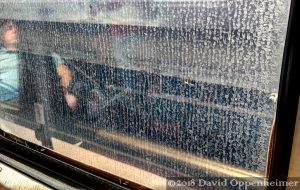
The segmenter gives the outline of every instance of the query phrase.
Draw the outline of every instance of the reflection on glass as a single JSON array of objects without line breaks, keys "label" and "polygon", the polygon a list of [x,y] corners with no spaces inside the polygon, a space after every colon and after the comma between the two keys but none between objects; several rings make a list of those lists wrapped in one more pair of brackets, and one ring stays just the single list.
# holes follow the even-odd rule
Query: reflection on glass
[{"label": "reflection on glass", "polygon": [[[0,13],[0,18],[15,20],[19,35],[18,51],[22,64],[20,71],[20,92],[18,117],[32,122],[24,125],[35,130],[37,138],[52,149],[51,138],[57,138],[116,160],[130,164],[164,177],[178,175],[189,176],[210,175],[213,168],[232,167],[265,175],[272,124],[275,112],[284,40],[288,14],[289,1],[277,0],[234,1],[230,0],[159,0],[130,0],[122,1],[116,0],[54,1],[42,1],[27,1],[0,2],[0,6],[8,13]],[[32,121],[43,125],[42,129],[33,127]]]}]

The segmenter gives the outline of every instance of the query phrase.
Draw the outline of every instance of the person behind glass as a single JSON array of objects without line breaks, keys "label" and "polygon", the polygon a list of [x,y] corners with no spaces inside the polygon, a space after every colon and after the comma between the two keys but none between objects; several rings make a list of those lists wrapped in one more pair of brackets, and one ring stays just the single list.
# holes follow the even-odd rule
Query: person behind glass
[{"label": "person behind glass", "polygon": [[[17,50],[17,27],[15,23],[11,21],[7,21],[2,25],[0,29],[1,35],[1,39],[0,60],[0,101],[8,101],[16,99],[19,95],[19,69],[20,61],[19,54]],[[68,88],[72,80],[72,74],[70,70],[64,63],[63,59],[61,59],[59,55],[55,53],[52,53],[52,57],[56,66],[56,71],[59,76],[60,80],[60,84],[64,89]],[[66,92],[65,94],[65,98],[69,106],[69,107],[73,108],[76,103],[76,97]]]},{"label": "person behind glass", "polygon": [[[85,119],[91,119],[90,115],[96,115],[96,117],[98,117],[99,113],[94,113],[94,110],[87,108],[87,104],[88,105],[92,103],[87,100],[90,92],[89,89],[89,83],[86,81],[82,81],[82,79],[78,79],[78,78],[65,63],[64,59],[59,56],[58,54],[54,53],[52,53],[52,58],[54,59],[54,63],[56,66],[56,70],[58,75],[60,79],[60,87],[62,87],[64,95],[64,98],[67,104],[70,109],[72,114],[74,118],[78,120]],[[100,104],[98,104],[94,106],[98,106]],[[86,113],[89,112],[91,113]]]},{"label": "person behind glass", "polygon": [[2,25],[0,29],[1,34],[1,38],[0,61],[0,101],[9,101],[13,100],[17,98],[19,94],[19,65],[20,61],[17,50],[17,28],[15,24],[11,21],[7,21]]},{"label": "person behind glass", "polygon": [[66,65],[64,60],[56,53],[52,53],[52,57],[54,58],[54,63],[56,67],[57,72],[60,79],[60,85],[63,89],[64,95],[64,99],[66,100],[67,104],[70,109],[74,119],[79,120],[87,120],[91,121],[100,117],[101,113],[99,112],[99,108],[101,107],[104,100],[104,96],[101,91],[92,84],[86,80],[82,80],[80,77],[76,76],[76,73],[72,72],[70,68]]},{"label": "person behind glass", "polygon": [[101,105],[103,101],[103,97],[102,93],[95,89],[93,85],[89,82],[87,80],[83,80],[77,77],[75,73],[73,73],[65,63],[63,59],[56,54],[52,54],[52,57],[54,57],[54,62],[57,66],[57,72],[60,78],[60,86],[63,88],[64,98],[67,103],[68,107],[69,107],[73,117],[76,120],[93,120],[101,116],[98,109]]},{"label": "person behind glass", "polygon": [[65,99],[69,108],[71,108],[73,111],[76,107],[78,99],[77,98],[70,90],[73,78],[73,75],[71,71],[67,65],[66,65],[64,60],[56,53],[52,53],[52,57],[53,57],[56,68],[57,73],[60,79],[60,84],[63,89]]}]

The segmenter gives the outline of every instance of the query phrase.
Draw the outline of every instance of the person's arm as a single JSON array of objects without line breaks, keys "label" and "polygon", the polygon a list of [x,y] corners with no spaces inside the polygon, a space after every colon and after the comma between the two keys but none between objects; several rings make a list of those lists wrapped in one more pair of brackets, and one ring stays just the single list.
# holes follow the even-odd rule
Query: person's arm
[{"label": "person's arm", "polygon": [[64,64],[59,64],[56,69],[58,74],[60,78],[60,83],[63,88],[68,88],[72,81],[73,75],[72,77],[72,73],[68,67]]},{"label": "person's arm", "polygon": [[72,81],[72,73],[69,68],[65,65],[63,64],[61,64],[57,66],[57,72],[60,78],[60,83],[64,90],[64,93],[65,99],[68,105],[71,109],[73,109],[75,108],[77,104],[77,100],[76,96],[71,93],[67,90],[70,85]]},{"label": "person's arm", "polygon": [[75,95],[69,92],[68,88],[69,88],[72,82],[73,78],[72,72],[60,57],[58,54],[54,53],[52,55],[54,59],[57,73],[60,79],[60,84],[63,88],[64,94],[65,99],[68,105],[71,109],[75,109],[75,108],[77,104],[77,99]]}]

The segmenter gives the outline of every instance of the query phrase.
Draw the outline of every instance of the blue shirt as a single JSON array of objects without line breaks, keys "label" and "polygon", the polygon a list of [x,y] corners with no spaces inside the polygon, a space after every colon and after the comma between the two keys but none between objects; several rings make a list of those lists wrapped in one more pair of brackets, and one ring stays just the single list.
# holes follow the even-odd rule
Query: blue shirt
[{"label": "blue shirt", "polygon": [[[18,97],[19,93],[19,63],[20,61],[17,52],[9,51],[4,48],[0,49],[0,101],[7,101],[12,100]],[[58,54],[54,53],[52,53],[52,57],[54,61],[54,63],[56,67],[64,63],[64,61]]]},{"label": "blue shirt", "polygon": [[18,54],[17,52],[9,51],[1,47],[0,52],[0,101],[6,101],[14,99],[18,97],[19,93],[19,59]]},{"label": "blue shirt", "polygon": [[59,65],[64,64],[64,60],[56,53],[52,53],[52,55],[51,53],[56,69]]}]

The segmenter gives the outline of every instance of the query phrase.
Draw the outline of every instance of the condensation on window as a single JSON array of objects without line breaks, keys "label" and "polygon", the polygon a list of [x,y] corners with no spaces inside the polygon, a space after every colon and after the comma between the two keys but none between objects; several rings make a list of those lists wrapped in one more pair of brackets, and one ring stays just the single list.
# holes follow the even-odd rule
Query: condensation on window
[{"label": "condensation on window", "polygon": [[[19,0],[9,1],[1,0],[0,7],[2,46],[0,58],[1,117],[35,131],[35,136],[45,147],[54,148],[51,139],[55,138],[109,158],[134,166],[163,177],[176,176],[200,176],[220,172],[222,168],[230,167],[265,175],[273,120],[275,115],[278,90],[290,2],[285,0],[92,0]],[[15,40],[7,41],[3,36],[15,29]],[[68,155],[74,158],[79,155],[75,152]]]}]

